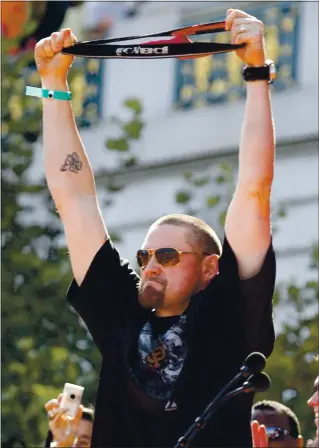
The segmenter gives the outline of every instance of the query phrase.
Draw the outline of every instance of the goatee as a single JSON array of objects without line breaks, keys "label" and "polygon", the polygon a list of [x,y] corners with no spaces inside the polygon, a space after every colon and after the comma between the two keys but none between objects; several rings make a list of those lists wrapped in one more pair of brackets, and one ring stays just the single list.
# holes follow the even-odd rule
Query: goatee
[{"label": "goatee", "polygon": [[164,302],[164,288],[160,291],[155,288],[151,285],[149,284],[145,284],[147,285],[141,285],[138,296],[138,300],[141,305],[146,309],[155,309],[160,308],[163,306]]}]

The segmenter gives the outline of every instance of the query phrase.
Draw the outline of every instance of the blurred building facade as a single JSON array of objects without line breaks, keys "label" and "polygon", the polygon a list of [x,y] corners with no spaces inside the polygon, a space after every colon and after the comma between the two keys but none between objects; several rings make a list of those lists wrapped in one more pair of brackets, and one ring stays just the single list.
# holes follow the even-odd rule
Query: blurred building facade
[{"label": "blurred building facade", "polygon": [[[122,256],[135,263],[134,257],[151,223],[163,214],[185,212],[185,205],[175,203],[175,192],[185,187],[184,172],[193,172],[200,176],[216,173],[219,163],[237,164],[239,136],[244,113],[245,91],[240,72],[241,66],[233,53],[206,58],[184,61],[172,59],[140,61],[124,60],[104,60],[99,97],[101,106],[99,123],[92,128],[82,130],[81,134],[94,169],[98,171],[102,168],[117,175],[117,180],[126,187],[115,197],[113,206],[105,206],[104,178],[97,179],[101,207],[107,227],[121,235],[121,242],[117,244]],[[149,33],[191,24],[222,19],[228,7],[244,9],[265,21],[268,57],[277,63],[278,79],[273,88],[273,104],[277,141],[277,157],[272,198],[274,209],[284,208],[286,216],[275,220],[274,243],[278,259],[278,283],[291,280],[303,281],[308,277],[309,255],[312,244],[318,241],[318,2],[201,2],[146,2],[135,17],[118,20],[113,25],[112,34],[119,36]],[[132,148],[139,160],[138,166],[117,173],[117,155],[106,150],[104,144],[107,137],[116,135],[116,130],[108,118],[112,116],[126,118],[122,103],[128,96],[142,100],[146,125],[142,137]],[[198,215],[214,226],[222,238],[222,230],[217,219],[217,208],[208,209],[204,203],[205,194],[224,194],[222,185],[212,183],[199,189],[194,200],[199,211]],[[213,40],[229,39],[228,32],[213,36]],[[35,171],[43,170],[38,165]]]}]

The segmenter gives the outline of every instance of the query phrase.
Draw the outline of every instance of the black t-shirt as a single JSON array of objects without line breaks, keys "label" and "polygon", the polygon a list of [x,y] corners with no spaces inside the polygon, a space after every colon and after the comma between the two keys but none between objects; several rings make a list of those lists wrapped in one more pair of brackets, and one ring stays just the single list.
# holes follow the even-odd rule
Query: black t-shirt
[{"label": "black t-shirt", "polygon": [[[246,356],[254,350],[269,356],[274,345],[274,332],[272,318],[272,298],[275,280],[275,257],[271,244],[259,274],[247,280],[239,280],[236,257],[225,237],[222,255],[219,262],[219,273],[204,290],[192,298],[189,306],[182,316],[160,318],[142,308],[137,299],[139,277],[120,256],[110,241],[105,242],[96,255],[80,287],[73,281],[68,292],[68,300],[85,322],[102,356],[102,367],[98,389],[92,443],[92,447],[172,447],[225,384],[237,374]],[[226,406],[219,410],[191,444],[195,447],[241,447],[251,446],[250,424],[250,413],[253,396],[249,394],[231,399]]]}]

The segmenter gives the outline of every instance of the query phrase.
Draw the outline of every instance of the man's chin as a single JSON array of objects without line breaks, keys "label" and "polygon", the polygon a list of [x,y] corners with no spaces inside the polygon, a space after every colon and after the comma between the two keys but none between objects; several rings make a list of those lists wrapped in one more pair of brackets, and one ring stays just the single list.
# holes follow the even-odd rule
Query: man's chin
[{"label": "man's chin", "polygon": [[138,296],[138,300],[141,305],[142,306],[146,309],[156,309],[162,306],[164,301],[164,295],[163,291],[159,291],[150,285],[146,285],[140,292]]}]

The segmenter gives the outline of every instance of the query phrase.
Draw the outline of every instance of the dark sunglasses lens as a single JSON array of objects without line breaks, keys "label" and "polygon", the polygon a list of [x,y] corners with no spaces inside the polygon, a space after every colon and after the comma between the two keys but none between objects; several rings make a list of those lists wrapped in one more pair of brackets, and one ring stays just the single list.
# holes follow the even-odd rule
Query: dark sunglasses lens
[{"label": "dark sunglasses lens", "polygon": [[284,432],[282,428],[278,427],[266,427],[266,432],[269,440],[275,441],[276,440],[283,440],[284,438]]},{"label": "dark sunglasses lens", "polygon": [[148,264],[149,260],[149,252],[146,250],[139,250],[137,253],[137,261],[140,268],[142,268],[146,266]]},{"label": "dark sunglasses lens", "polygon": [[157,262],[163,266],[164,267],[172,267],[177,265],[180,261],[180,256],[176,249],[172,248],[161,248],[156,250],[155,254]]}]

